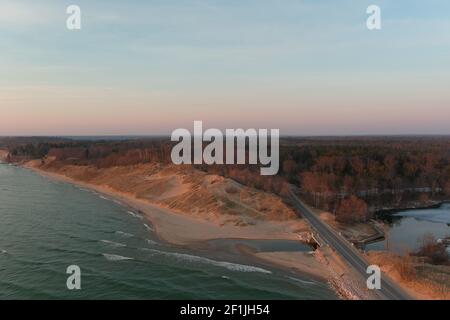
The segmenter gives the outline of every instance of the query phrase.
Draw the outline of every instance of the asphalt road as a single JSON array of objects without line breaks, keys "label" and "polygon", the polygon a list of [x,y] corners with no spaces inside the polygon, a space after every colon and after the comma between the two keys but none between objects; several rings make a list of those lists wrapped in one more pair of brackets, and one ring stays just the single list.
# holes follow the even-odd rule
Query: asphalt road
[{"label": "asphalt road", "polygon": [[[321,220],[308,208],[300,200],[292,191],[291,196],[294,202],[294,205],[299,209],[303,216],[311,225],[323,240],[347,261],[349,265],[362,275],[363,280],[369,276],[366,271],[369,265],[358,250],[349,242],[345,238],[335,231],[327,224]],[[373,290],[374,296],[386,300],[408,300],[412,299],[409,295],[384,274],[382,272],[381,279],[381,289],[377,290]]]}]

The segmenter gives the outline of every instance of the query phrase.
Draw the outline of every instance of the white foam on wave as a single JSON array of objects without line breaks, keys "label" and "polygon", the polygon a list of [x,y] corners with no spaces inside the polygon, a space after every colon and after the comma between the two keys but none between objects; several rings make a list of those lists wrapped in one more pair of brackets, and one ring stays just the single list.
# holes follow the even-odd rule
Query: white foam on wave
[{"label": "white foam on wave", "polygon": [[132,237],[135,235],[121,231],[116,231],[115,233],[122,236],[127,237]]},{"label": "white foam on wave", "polygon": [[126,247],[126,244],[116,242],[108,240],[100,240],[100,242],[110,245],[117,247]]},{"label": "white foam on wave", "polygon": [[231,271],[242,272],[258,272],[262,273],[271,274],[272,272],[268,270],[258,267],[227,262],[223,261],[218,261],[198,256],[180,253],[171,252],[167,252],[154,249],[145,250],[154,254],[158,254],[174,258],[180,260],[197,263],[203,263],[225,268]]},{"label": "white foam on wave", "polygon": [[147,243],[150,245],[159,245],[157,242],[149,239],[147,239]]},{"label": "white foam on wave", "polygon": [[142,216],[138,214],[131,211],[127,211],[127,213],[136,218],[141,219],[142,219]]},{"label": "white foam on wave", "polygon": [[314,285],[317,283],[312,281],[303,280],[293,277],[287,277],[290,279],[294,281],[302,284],[310,285]]},{"label": "white foam on wave", "polygon": [[109,200],[109,199],[101,195],[100,194],[100,198],[105,200]]},{"label": "white foam on wave", "polygon": [[144,224],[145,228],[150,231],[154,231],[154,229],[148,225],[146,224]]},{"label": "white foam on wave", "polygon": [[0,254],[7,254],[7,251],[2,249],[0,250]]},{"label": "white foam on wave", "polygon": [[112,254],[108,254],[104,253],[102,254],[107,260],[112,261],[118,261],[131,260],[135,260],[132,258],[118,255]]}]

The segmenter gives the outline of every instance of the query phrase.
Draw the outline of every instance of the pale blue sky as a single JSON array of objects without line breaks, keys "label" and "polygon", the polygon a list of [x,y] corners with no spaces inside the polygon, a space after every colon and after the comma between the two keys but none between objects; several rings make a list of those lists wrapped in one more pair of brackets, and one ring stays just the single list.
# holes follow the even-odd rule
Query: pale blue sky
[{"label": "pale blue sky", "polygon": [[[237,126],[250,127],[280,128],[282,134],[363,134],[450,133],[450,1],[390,0],[317,1],[287,0],[166,0],[162,1],[74,0],[0,0],[0,134],[134,134],[167,133],[178,127],[191,127],[193,120],[203,120],[206,127],[232,128]],[[82,12],[82,31],[68,31],[65,27],[66,7],[71,4],[80,5]],[[380,5],[382,12],[382,31],[369,31],[366,27],[366,9],[369,4]]]}]

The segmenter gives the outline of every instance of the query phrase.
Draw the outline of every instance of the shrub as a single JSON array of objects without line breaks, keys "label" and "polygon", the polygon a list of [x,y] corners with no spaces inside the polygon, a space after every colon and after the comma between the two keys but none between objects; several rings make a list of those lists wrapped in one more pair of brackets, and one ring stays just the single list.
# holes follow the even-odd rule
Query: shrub
[{"label": "shrub", "polygon": [[348,223],[363,222],[367,221],[370,217],[369,210],[368,212],[368,207],[365,201],[353,195],[348,198],[341,201],[336,212],[336,218],[339,222]]},{"label": "shrub", "polygon": [[425,257],[430,263],[435,264],[449,264],[450,258],[446,248],[445,244],[438,242],[432,234],[425,234],[422,239],[422,243],[420,247],[415,254],[419,256]]}]

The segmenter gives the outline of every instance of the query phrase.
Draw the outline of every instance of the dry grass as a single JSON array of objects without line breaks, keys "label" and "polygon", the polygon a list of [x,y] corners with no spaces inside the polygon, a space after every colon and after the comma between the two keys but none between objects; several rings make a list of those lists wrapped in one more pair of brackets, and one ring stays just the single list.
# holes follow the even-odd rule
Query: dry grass
[{"label": "dry grass", "polygon": [[438,266],[426,263],[424,259],[407,254],[401,256],[388,252],[368,252],[368,258],[370,263],[378,265],[386,273],[405,289],[418,299],[425,299],[446,300],[450,299],[450,266]]},{"label": "dry grass", "polygon": [[408,282],[412,282],[417,280],[417,273],[415,268],[414,265],[412,257],[409,254],[402,257],[395,257],[393,260],[393,266],[394,270],[398,273],[402,280]]}]

